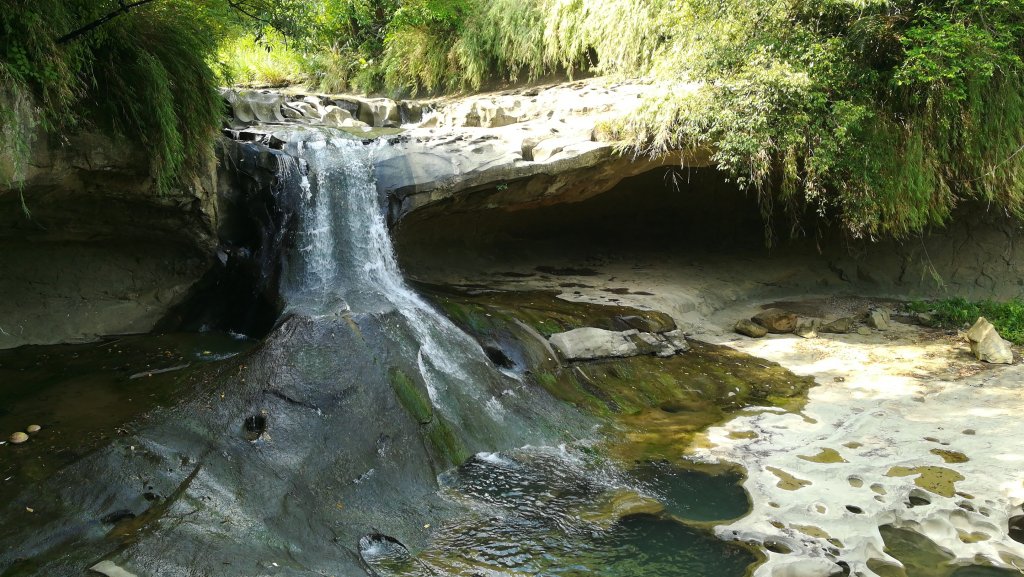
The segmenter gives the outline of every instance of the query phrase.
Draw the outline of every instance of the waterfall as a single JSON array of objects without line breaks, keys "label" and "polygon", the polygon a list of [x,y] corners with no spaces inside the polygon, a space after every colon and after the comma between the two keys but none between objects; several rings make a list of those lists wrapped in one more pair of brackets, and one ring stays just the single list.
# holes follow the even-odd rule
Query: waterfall
[{"label": "waterfall", "polygon": [[398,265],[374,177],[374,154],[384,144],[376,143],[367,145],[358,140],[335,138],[329,140],[298,143],[294,154],[301,160],[290,168],[286,177],[299,182],[302,204],[295,254],[286,277],[285,295],[290,309],[310,315],[324,315],[342,312],[375,314],[398,313],[419,347],[416,361],[433,404],[452,420],[461,420],[442,402],[451,383],[459,383],[463,393],[468,392],[488,409],[490,416],[499,418],[502,413],[497,397],[481,388],[471,389],[482,377],[473,373],[483,370],[497,374],[479,344],[431,306],[407,285]]}]

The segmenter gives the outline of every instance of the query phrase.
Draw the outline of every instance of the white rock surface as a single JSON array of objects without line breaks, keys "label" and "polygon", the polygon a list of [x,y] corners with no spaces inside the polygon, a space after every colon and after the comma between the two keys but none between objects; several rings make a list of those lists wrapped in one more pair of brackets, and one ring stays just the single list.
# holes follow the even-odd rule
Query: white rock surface
[{"label": "white rock surface", "polygon": [[[768,562],[756,570],[755,577],[824,576],[839,568],[834,562],[844,561],[856,575],[876,576],[866,563],[870,560],[899,564],[884,552],[879,527],[886,524],[919,532],[955,556],[957,564],[990,564],[1005,568],[1024,567],[1024,546],[1008,537],[1008,518],[1020,515],[1024,497],[1024,455],[1015,440],[1024,437],[1024,398],[1018,393],[1024,374],[1019,365],[982,371],[941,340],[928,340],[919,329],[893,323],[888,334],[898,333],[899,340],[866,340],[854,334],[814,340],[790,339],[744,340],[731,343],[746,352],[780,362],[798,374],[814,375],[819,385],[810,391],[808,405],[798,414],[770,410],[756,411],[708,431],[711,448],[696,450],[696,459],[737,462],[748,471],[744,486],[751,495],[754,510],[746,517],[715,531],[724,538],[760,543],[775,541],[792,548],[792,554],[769,553]],[[938,473],[954,481],[955,493],[927,485]],[[927,504],[910,506],[909,497],[927,500]]]}]

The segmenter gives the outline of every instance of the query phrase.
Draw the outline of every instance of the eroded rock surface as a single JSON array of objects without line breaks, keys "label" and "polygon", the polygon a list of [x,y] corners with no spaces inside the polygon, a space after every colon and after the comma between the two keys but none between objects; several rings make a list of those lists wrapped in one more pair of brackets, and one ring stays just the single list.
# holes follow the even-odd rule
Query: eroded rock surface
[{"label": "eroded rock surface", "polygon": [[[287,95],[263,91],[224,91],[225,99],[234,111],[228,132],[234,138],[260,140],[269,144],[310,137],[288,125],[343,129],[348,135],[368,139],[388,134],[389,145],[377,151],[376,174],[378,190],[390,200],[390,219],[395,223],[413,213],[446,214],[497,207],[518,210],[581,201],[606,191],[625,178],[662,166],[683,165],[694,167],[711,164],[707,150],[681,151],[655,158],[620,156],[604,127],[608,122],[627,117],[656,86],[642,83],[611,83],[603,78],[584,81],[511,90],[468,97],[419,102],[337,96]],[[332,110],[332,106],[349,112],[351,116]]]}]

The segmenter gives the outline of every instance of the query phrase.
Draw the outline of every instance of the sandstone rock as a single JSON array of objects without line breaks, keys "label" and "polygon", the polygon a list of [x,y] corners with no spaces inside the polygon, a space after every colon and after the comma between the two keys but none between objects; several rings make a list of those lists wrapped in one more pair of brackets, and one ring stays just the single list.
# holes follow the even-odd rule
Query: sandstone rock
[{"label": "sandstone rock", "polygon": [[25,442],[30,438],[27,434],[19,431],[14,433],[10,435],[9,439],[10,443],[15,444],[20,444]]},{"label": "sandstone rock", "polygon": [[326,107],[323,115],[321,121],[326,124],[336,126],[341,126],[344,121],[353,119],[350,112],[339,107],[331,105]]},{"label": "sandstone rock", "polygon": [[890,315],[888,311],[884,309],[875,309],[870,311],[869,311],[866,317],[866,322],[869,327],[882,331],[889,330]]},{"label": "sandstone rock", "polygon": [[300,113],[305,120],[317,120],[321,118],[321,113],[319,109],[310,103],[303,101],[299,101],[297,102],[291,102],[282,108],[282,112],[286,108],[290,108]]},{"label": "sandstone rock", "polygon": [[825,324],[819,328],[819,332],[825,333],[844,334],[851,332],[853,330],[856,323],[854,319],[849,317],[843,317]]},{"label": "sandstone rock", "polygon": [[415,101],[401,101],[397,103],[399,116],[399,120],[400,124],[415,124],[422,121],[424,109],[423,104]]},{"label": "sandstone rock", "polygon": [[639,334],[637,330],[619,332],[589,327],[584,327],[552,335],[549,340],[552,346],[567,360],[587,360],[591,359],[634,356],[639,353],[638,347],[630,337]]},{"label": "sandstone rock", "polygon": [[397,104],[392,100],[383,98],[362,101],[359,106],[358,113],[358,120],[366,123],[371,126],[378,127],[382,127],[390,122],[397,125],[400,120]]},{"label": "sandstone rock", "polygon": [[339,127],[347,128],[349,127],[362,129],[368,131],[372,128],[366,123],[356,119],[352,118],[348,118],[343,120],[339,125]]},{"label": "sandstone rock", "polygon": [[817,331],[819,328],[821,323],[819,319],[799,319],[793,333],[803,338],[817,338]]},{"label": "sandstone rock", "polygon": [[137,577],[136,575],[128,571],[108,560],[104,560],[90,567],[89,570],[107,577]]},{"label": "sandstone rock", "polygon": [[754,316],[751,320],[765,328],[768,332],[780,334],[789,333],[793,332],[796,327],[798,318],[796,314],[790,313],[781,309],[774,308],[765,310]]},{"label": "sandstone rock", "polygon": [[748,319],[745,319],[738,321],[734,329],[738,333],[753,338],[760,338],[765,336],[768,332],[766,328]]},{"label": "sandstone rock", "polygon": [[968,331],[966,335],[972,352],[978,360],[996,364],[1013,364],[1013,355],[1009,345],[1005,340],[1001,338],[993,325],[983,317],[979,317],[975,323]]},{"label": "sandstone rock", "polygon": [[301,111],[290,105],[290,103],[286,103],[282,108],[281,112],[283,116],[287,119],[292,120],[303,120],[305,117]]},{"label": "sandstone rock", "polygon": [[251,91],[245,91],[237,92],[233,90],[224,90],[221,95],[231,107],[234,117],[238,120],[245,123],[262,122],[283,122],[285,119],[282,113],[282,107],[286,97],[278,93]]},{"label": "sandstone rock", "polygon": [[863,336],[867,336],[871,334],[871,332],[870,328],[861,326],[857,329],[856,333]]}]

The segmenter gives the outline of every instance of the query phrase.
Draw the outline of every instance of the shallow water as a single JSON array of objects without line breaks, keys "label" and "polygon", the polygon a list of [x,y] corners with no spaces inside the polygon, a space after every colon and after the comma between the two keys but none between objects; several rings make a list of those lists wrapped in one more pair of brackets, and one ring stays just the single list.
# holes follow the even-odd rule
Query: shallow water
[{"label": "shallow water", "polygon": [[[78,345],[31,346],[0,351],[0,442],[0,503],[28,484],[41,481],[114,437],[126,434],[143,422],[148,410],[173,404],[186,390],[185,381],[197,368],[226,359],[251,347],[253,342],[222,334],[169,334],[131,336]],[[11,433],[24,430],[33,423],[43,429],[20,446],[6,442]]]},{"label": "shallow water", "polygon": [[481,454],[441,478],[450,498],[466,502],[476,514],[437,529],[432,547],[414,557],[398,543],[380,537],[365,540],[362,555],[377,573],[388,576],[427,575],[474,576],[548,575],[569,576],[583,575],[667,577],[741,577],[756,557],[742,546],[717,540],[707,530],[686,525],[673,518],[670,512],[693,510],[691,496],[696,486],[714,496],[714,502],[725,505],[724,511],[746,512],[747,498],[733,476],[718,476],[696,472],[683,472],[659,478],[658,494],[645,492],[644,482],[606,467],[600,460],[588,458],[587,453],[549,449],[527,449],[504,454]]}]

